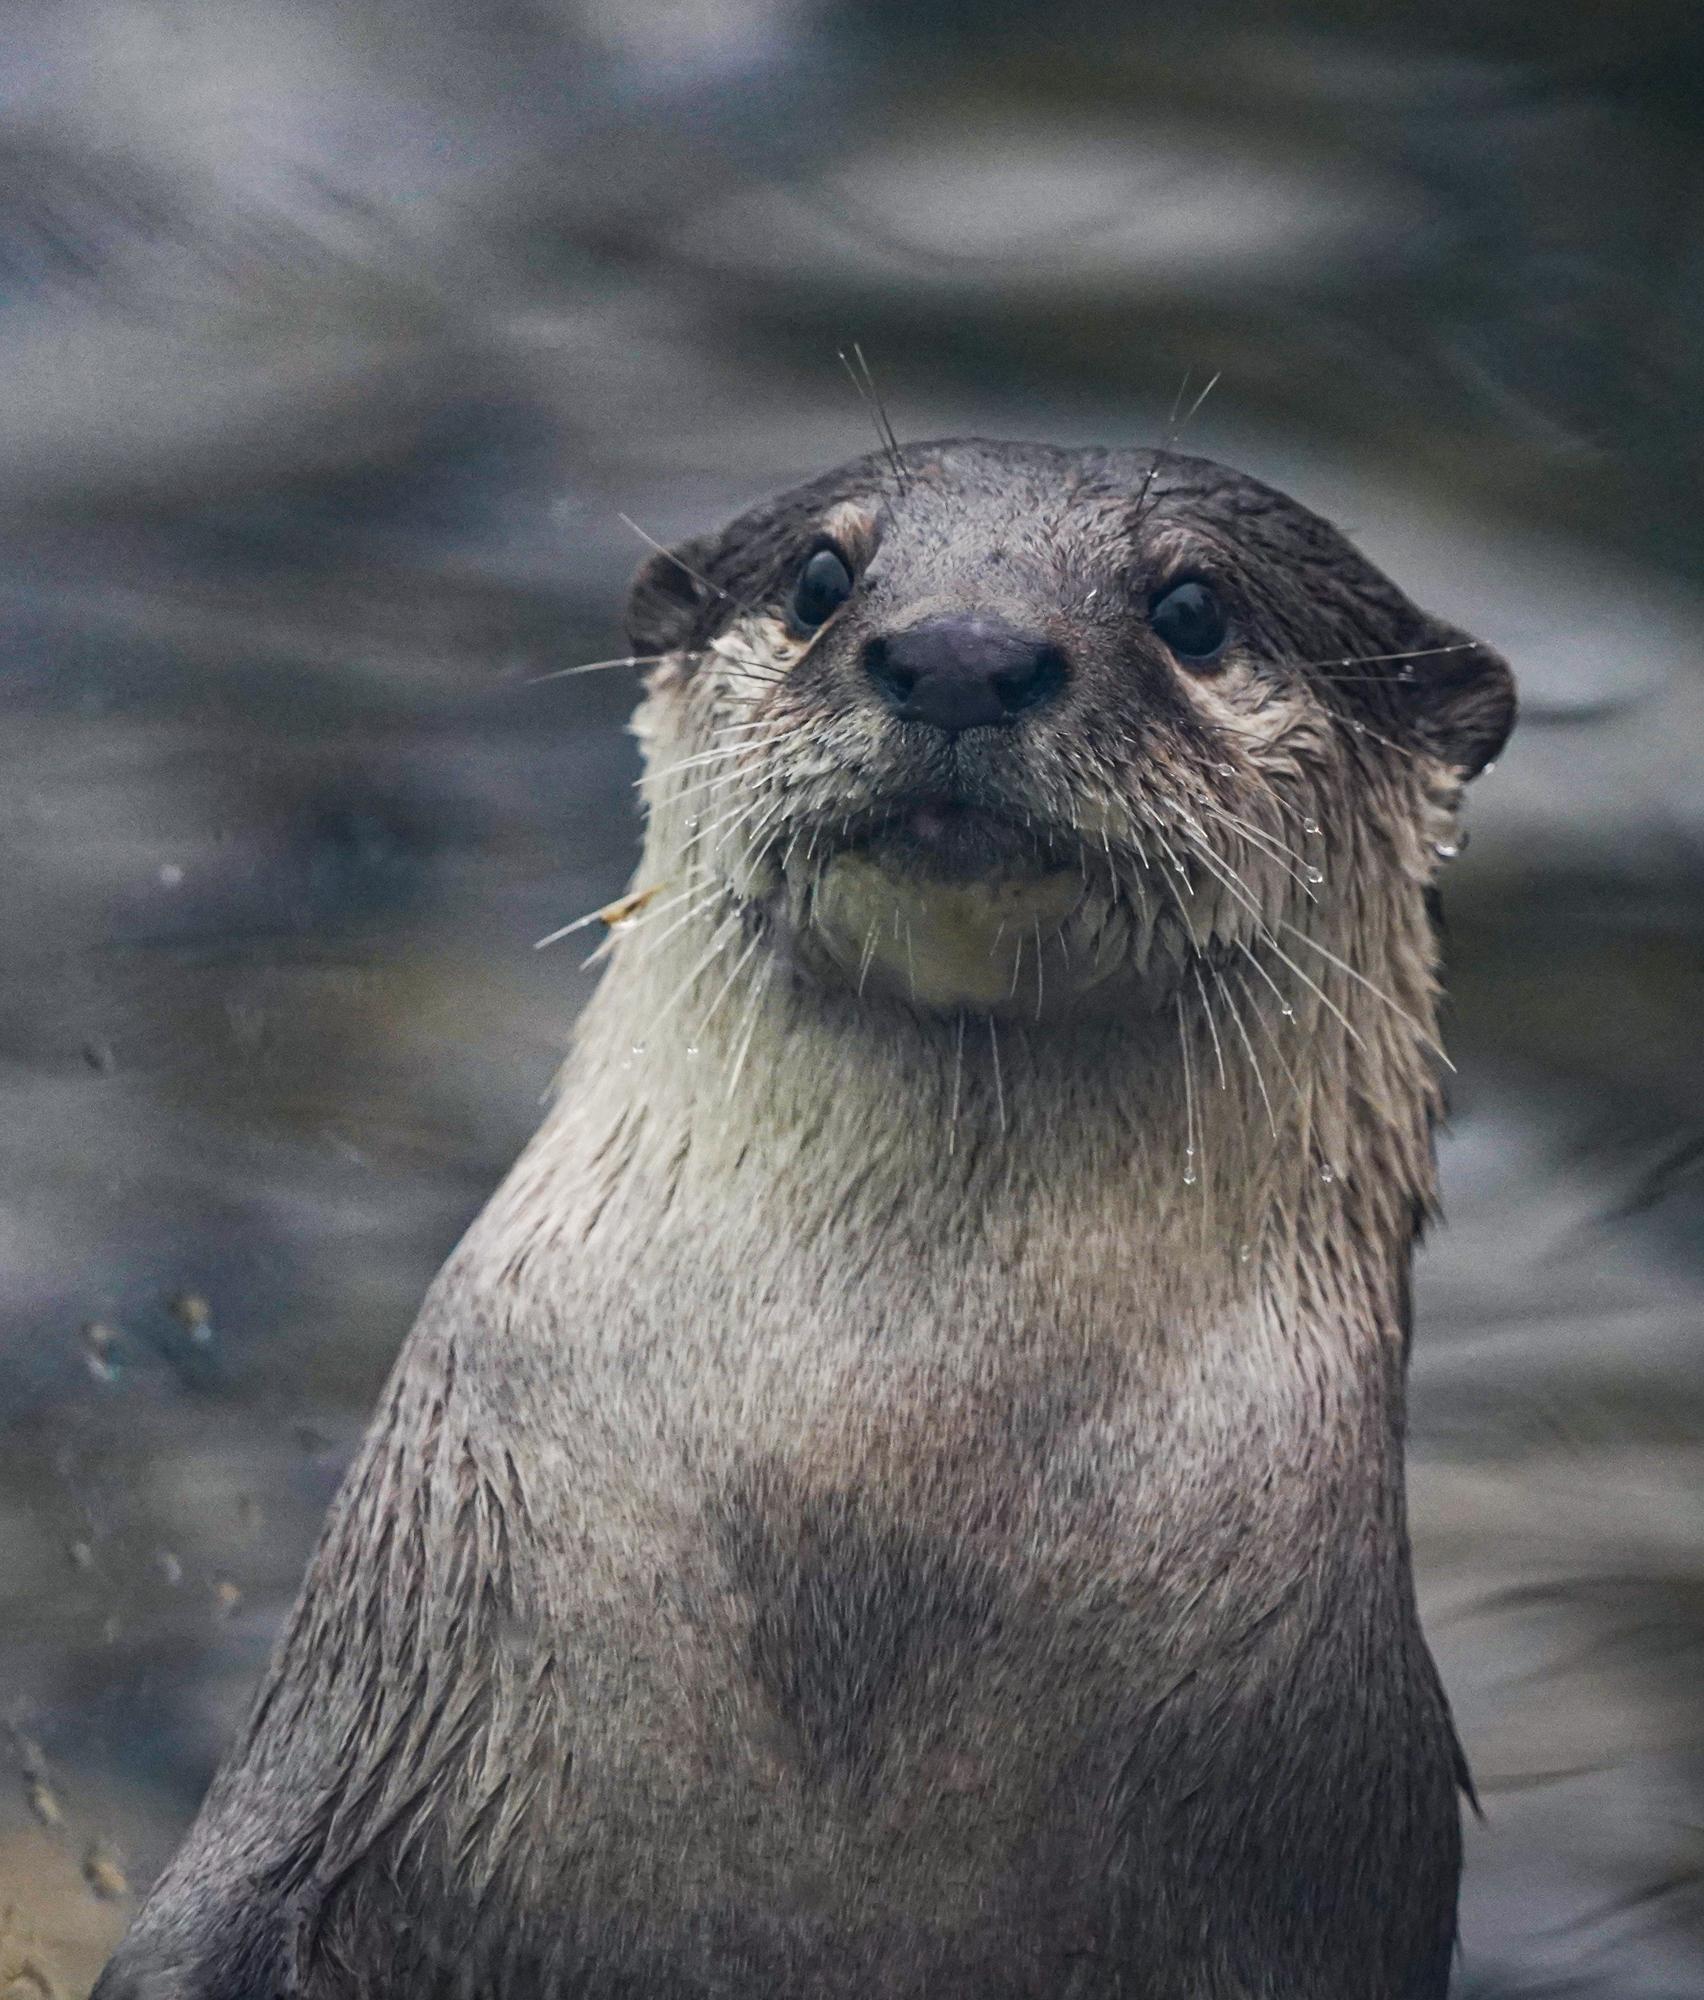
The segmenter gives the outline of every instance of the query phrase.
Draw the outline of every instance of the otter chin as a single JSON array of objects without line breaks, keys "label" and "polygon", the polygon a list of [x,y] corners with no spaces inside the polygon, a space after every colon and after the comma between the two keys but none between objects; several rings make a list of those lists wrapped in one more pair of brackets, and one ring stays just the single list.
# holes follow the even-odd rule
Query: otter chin
[{"label": "otter chin", "polygon": [[806,963],[825,963],[863,994],[888,994],[919,1008],[1032,1018],[1076,1001],[1128,964],[1128,945],[1109,898],[1092,884],[1085,860],[1074,867],[1059,861],[1057,845],[1041,846],[1034,831],[1000,815],[948,801],[931,800],[896,809],[877,833],[821,862],[810,874],[802,943]]},{"label": "otter chin", "polygon": [[434,1283],[341,1492],[244,1730],[99,1988],[97,2000],[570,2000],[642,1993],[649,2000],[1444,2000],[1452,1960],[1465,1765],[1415,1606],[1403,1464],[1412,1248],[1436,1205],[1439,953],[1431,909],[1465,791],[1513,725],[1513,679],[1497,654],[1414,604],[1323,519],[1254,478],[1182,455],[970,440],[916,444],[840,467],[644,564],[627,605],[631,652],[655,659],[636,724],[645,757],[645,848],[546,1118]]}]

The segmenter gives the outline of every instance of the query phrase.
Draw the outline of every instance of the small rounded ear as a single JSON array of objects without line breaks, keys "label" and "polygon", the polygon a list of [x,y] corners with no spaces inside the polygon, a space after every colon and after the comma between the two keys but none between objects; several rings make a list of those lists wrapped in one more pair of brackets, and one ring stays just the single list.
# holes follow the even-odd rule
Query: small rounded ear
[{"label": "small rounded ear", "polygon": [[659,550],[645,560],[632,581],[624,621],[631,649],[637,655],[658,655],[696,648],[706,636],[712,612],[721,599],[720,590],[709,580],[708,565],[714,560],[717,544],[713,538],[700,536],[670,551]]},{"label": "small rounded ear", "polygon": [[1400,680],[1413,726],[1433,753],[1466,780],[1477,776],[1500,752],[1514,725],[1518,705],[1512,669],[1499,653],[1456,628],[1427,619]]}]

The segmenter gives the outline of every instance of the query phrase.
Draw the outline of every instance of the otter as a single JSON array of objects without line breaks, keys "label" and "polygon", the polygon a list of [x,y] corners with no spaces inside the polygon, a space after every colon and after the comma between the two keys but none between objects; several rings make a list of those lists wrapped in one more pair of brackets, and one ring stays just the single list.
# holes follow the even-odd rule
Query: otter
[{"label": "otter", "polygon": [[1433,888],[1463,794],[1512,726],[1513,678],[1496,653],[1419,610],[1322,518],[1256,480],[1180,453],[947,440],[861,458],[644,564],[629,600],[648,829],[632,896],[608,912],[607,965],[541,1129],[436,1280],[343,1488],[245,1730],[97,1991],[100,2000],[379,1996],[1145,2000],[1428,2000],[1445,1992],[1453,1949],[1464,1762],[1417,1617],[1405,1523],[1403,1443],[1412,1246],[1432,1211],[1441,1065]]}]

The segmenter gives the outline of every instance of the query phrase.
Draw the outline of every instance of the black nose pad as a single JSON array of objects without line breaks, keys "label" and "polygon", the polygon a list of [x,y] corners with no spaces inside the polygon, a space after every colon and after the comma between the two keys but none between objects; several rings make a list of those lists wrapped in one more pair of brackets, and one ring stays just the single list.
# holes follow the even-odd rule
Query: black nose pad
[{"label": "black nose pad", "polygon": [[864,668],[893,715],[953,733],[977,727],[1012,723],[1050,702],[1067,683],[1065,656],[1047,640],[994,621],[969,616],[932,620],[895,634],[870,640],[864,651]]}]

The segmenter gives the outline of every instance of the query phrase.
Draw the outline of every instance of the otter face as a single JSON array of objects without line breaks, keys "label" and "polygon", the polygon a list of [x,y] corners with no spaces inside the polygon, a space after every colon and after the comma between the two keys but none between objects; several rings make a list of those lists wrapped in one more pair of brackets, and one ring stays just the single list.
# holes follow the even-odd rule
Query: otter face
[{"label": "otter face", "polygon": [[648,748],[647,800],[669,854],[683,853],[776,943],[809,969],[928,1008],[1038,1014],[1140,990],[1164,999],[1201,956],[1243,950],[1323,894],[1345,850],[1423,890],[1465,781],[1495,755],[1513,721],[1513,681],[1500,657],[1418,610],[1323,520],[1252,478],[1174,454],[949,440],[855,462],[643,567],[628,609],[634,652],[661,655],[638,726]]}]

